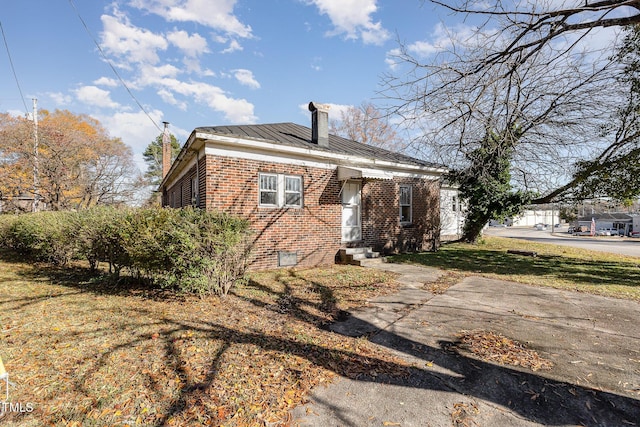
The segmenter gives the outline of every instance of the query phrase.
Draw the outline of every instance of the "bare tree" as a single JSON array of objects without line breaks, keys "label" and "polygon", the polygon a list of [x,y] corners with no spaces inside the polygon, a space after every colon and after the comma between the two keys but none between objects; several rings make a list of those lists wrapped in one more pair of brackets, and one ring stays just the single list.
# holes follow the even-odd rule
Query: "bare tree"
[{"label": "bare tree", "polygon": [[357,107],[350,107],[346,111],[342,111],[340,121],[332,120],[330,126],[331,133],[356,141],[366,144],[375,146],[397,152],[402,151],[405,147],[403,142],[396,132],[394,128],[390,123],[388,117],[371,103],[366,102]]},{"label": "bare tree", "polygon": [[[636,21],[611,16],[623,5],[635,7],[637,2],[605,2],[576,4],[574,8],[551,8],[559,2],[499,2],[485,9],[472,7],[479,2],[463,1],[456,4],[431,1],[435,4],[476,19],[477,25],[461,35],[451,31],[438,52],[424,57],[414,45],[402,45],[395,51],[396,71],[385,78],[385,95],[395,104],[392,110],[416,131],[412,146],[450,166],[469,183],[474,182],[469,173],[477,174],[478,180],[485,173],[507,174],[514,191],[501,185],[504,201],[519,191],[537,195],[532,202],[549,202],[576,195],[575,189],[602,163],[580,163],[586,160],[606,158],[619,150],[622,134],[627,142],[638,137],[627,125],[633,121],[620,115],[620,101],[628,98],[630,81],[619,78],[626,68],[615,54],[618,48],[613,42],[599,49],[588,43],[594,28],[628,24]],[[508,165],[507,169],[487,167],[485,172],[477,160],[499,156],[495,164]],[[514,213],[513,206],[505,206],[504,213]],[[477,218],[480,222],[489,213],[487,209]],[[475,240],[471,232],[467,239]]]},{"label": "bare tree", "polygon": [[[487,55],[483,64],[478,64],[478,70],[494,63],[504,62],[505,58],[519,57],[525,59],[562,37],[579,33],[582,37],[594,28],[625,27],[640,23],[640,0],[571,0],[507,1],[499,0],[491,2],[472,0],[461,0],[445,2],[438,0],[427,0],[430,2],[457,14],[484,19],[479,28],[487,28],[494,25],[510,35],[509,41],[501,48]],[[559,53],[564,53],[561,49]]]}]

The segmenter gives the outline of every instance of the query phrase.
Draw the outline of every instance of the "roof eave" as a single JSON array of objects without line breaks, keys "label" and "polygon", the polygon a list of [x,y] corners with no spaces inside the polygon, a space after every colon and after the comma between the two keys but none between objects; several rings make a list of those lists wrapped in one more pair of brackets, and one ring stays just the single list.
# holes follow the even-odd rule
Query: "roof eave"
[{"label": "roof eave", "polygon": [[339,153],[311,148],[296,147],[275,142],[263,139],[232,136],[205,132],[196,132],[196,139],[201,139],[213,143],[238,148],[238,147],[258,149],[263,151],[281,153],[293,154],[315,159],[327,161],[331,161],[337,164],[361,164],[362,166],[371,165],[388,168],[395,169],[418,171],[425,173],[441,175],[449,172],[448,168],[442,167],[428,166],[398,162]]}]

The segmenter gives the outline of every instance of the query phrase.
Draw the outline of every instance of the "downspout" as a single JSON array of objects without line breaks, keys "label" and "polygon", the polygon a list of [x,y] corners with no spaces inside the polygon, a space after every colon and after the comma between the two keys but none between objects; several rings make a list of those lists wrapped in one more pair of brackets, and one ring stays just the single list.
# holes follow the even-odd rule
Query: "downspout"
[{"label": "downspout", "polygon": [[196,170],[197,188],[198,190],[196,196],[196,207],[200,208],[200,190],[201,192],[200,183],[200,176],[199,155],[199,150],[191,149],[190,147],[189,152],[194,152],[196,157]]}]

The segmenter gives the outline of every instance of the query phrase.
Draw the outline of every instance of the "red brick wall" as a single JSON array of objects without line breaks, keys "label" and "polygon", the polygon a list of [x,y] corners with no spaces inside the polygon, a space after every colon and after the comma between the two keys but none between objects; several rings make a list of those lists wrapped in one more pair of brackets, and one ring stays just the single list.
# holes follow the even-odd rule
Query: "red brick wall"
[{"label": "red brick wall", "polygon": [[[391,180],[364,180],[362,190],[362,215],[363,237],[366,245],[384,253],[391,253],[432,250],[439,245],[439,182],[416,178],[395,178]],[[401,184],[412,185],[412,224],[400,224],[400,211],[399,188]]]},{"label": "red brick wall", "polygon": [[[253,232],[253,241],[250,264],[250,269],[269,269],[278,267],[278,251],[297,252],[298,266],[310,266],[330,264],[334,263],[336,253],[340,247],[341,207],[338,196],[340,187],[335,170],[324,169],[223,157],[207,156],[206,173],[206,209],[219,210],[245,218],[250,221]],[[303,192],[303,208],[277,208],[259,207],[258,182],[258,173],[272,173],[302,176]]]},{"label": "red brick wall", "polygon": [[[186,173],[163,194],[162,199],[162,205],[177,208],[192,206],[191,194],[192,196],[192,178],[196,176],[197,170],[196,165],[193,165],[187,173]],[[204,159],[201,159],[201,171],[205,164]],[[201,185],[204,176],[201,172]],[[173,204],[171,203],[173,199]]]},{"label": "red brick wall", "polygon": [[[253,232],[250,265],[252,270],[278,268],[278,251],[296,252],[299,267],[332,264],[341,245],[341,207],[339,194],[342,183],[337,180],[337,171],[333,170],[210,155],[200,159],[199,192],[199,208],[226,212],[249,220]],[[430,250],[438,244],[439,182],[412,178],[396,178],[392,180],[379,180],[363,179],[362,184],[362,212],[363,244],[385,253],[393,253],[420,250]],[[259,206],[259,173],[270,173],[302,176],[303,189],[303,208],[286,207],[274,208]],[[163,204],[168,206],[171,192],[175,191],[175,207],[189,206],[191,202],[191,178],[197,173],[195,165],[165,193]],[[399,184],[412,185],[413,219],[410,225],[400,225]]]}]

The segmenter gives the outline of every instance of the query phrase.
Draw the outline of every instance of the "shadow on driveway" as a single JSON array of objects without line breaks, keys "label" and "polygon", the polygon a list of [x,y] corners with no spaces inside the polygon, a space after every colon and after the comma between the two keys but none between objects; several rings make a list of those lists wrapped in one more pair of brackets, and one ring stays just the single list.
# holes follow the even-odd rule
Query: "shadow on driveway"
[{"label": "shadow on driveway", "polygon": [[[374,301],[371,308],[356,312],[346,321],[332,325],[334,332],[352,336],[366,336],[373,342],[386,347],[413,364],[409,377],[400,378],[380,372],[372,372],[356,380],[343,378],[325,388],[315,390],[309,403],[293,410],[294,420],[304,426],[348,425],[366,426],[393,425],[409,426],[572,425],[595,426],[638,426],[640,414],[640,330],[637,326],[640,305],[634,302],[474,277],[470,277],[436,296],[419,288],[415,280],[397,294]],[[555,364],[551,370],[534,372],[525,368],[488,363],[460,350],[456,337],[459,332],[470,330],[494,331],[524,344]]]}]

